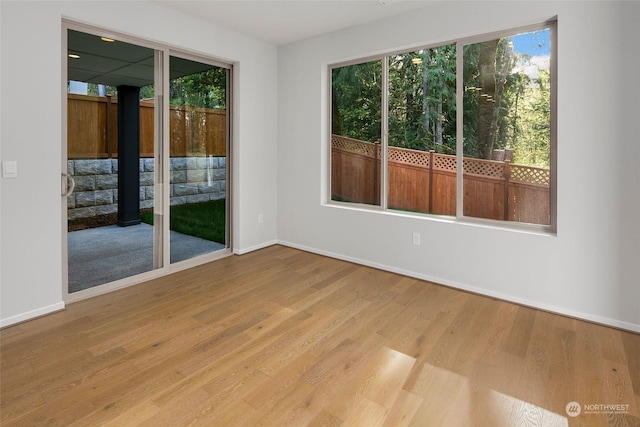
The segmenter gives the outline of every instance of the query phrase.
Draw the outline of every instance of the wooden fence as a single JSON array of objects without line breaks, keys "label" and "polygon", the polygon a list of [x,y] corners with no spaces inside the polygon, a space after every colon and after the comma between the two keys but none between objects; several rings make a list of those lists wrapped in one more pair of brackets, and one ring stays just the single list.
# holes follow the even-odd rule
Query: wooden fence
[{"label": "wooden fence", "polygon": [[[549,202],[549,169],[515,165],[507,161],[503,162],[463,158],[464,216],[514,221],[548,225],[550,221]],[[388,148],[388,204],[389,208],[447,215],[456,215],[456,156],[392,147]],[[369,204],[379,204],[379,197],[381,162],[381,149],[379,145],[332,134],[332,198]]]},{"label": "wooden fence", "polygon": [[[109,97],[103,97],[68,94],[68,159],[104,158],[117,158],[117,100],[113,100]],[[200,156],[226,156],[226,111],[200,108],[194,109],[171,105],[170,110],[170,156],[175,157]],[[149,101],[140,101],[140,157],[154,157],[154,103]]]}]

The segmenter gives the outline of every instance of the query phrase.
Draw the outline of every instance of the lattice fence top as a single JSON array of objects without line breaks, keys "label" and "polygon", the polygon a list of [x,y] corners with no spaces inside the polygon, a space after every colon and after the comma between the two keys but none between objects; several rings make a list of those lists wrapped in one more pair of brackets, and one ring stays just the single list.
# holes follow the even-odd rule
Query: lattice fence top
[{"label": "lattice fence top", "polygon": [[[549,169],[509,164],[505,162],[468,158],[464,158],[463,163],[464,173],[500,179],[505,179],[505,169],[508,164],[509,180],[525,183],[549,186],[550,182],[550,174]],[[430,168],[430,152],[394,147],[389,147],[388,155],[389,161],[421,167]],[[378,156],[380,159],[380,145],[337,135],[332,135],[332,146],[370,157]],[[433,153],[433,169],[446,171],[455,172],[457,163],[456,156]]]},{"label": "lattice fence top", "polygon": [[550,173],[549,169],[532,167],[516,165],[511,165],[510,169],[511,177],[511,181],[517,181],[536,184],[550,186]]},{"label": "lattice fence top", "polygon": [[390,161],[392,161],[414,165],[418,165],[422,166],[429,167],[429,153],[421,151],[401,148],[395,147],[389,147],[388,157]]},{"label": "lattice fence top", "polygon": [[334,148],[338,148],[346,150],[352,152],[372,157],[377,154],[376,152],[378,149],[376,144],[336,135],[332,135],[332,145]]},{"label": "lattice fence top", "polygon": [[457,160],[455,156],[450,155],[434,154],[434,169],[443,170],[453,172],[455,172],[457,167]]},{"label": "lattice fence top", "polygon": [[504,170],[505,164],[501,162],[491,161],[469,158],[464,158],[463,163],[464,173],[466,173],[481,176],[498,178],[502,179],[504,176]]}]

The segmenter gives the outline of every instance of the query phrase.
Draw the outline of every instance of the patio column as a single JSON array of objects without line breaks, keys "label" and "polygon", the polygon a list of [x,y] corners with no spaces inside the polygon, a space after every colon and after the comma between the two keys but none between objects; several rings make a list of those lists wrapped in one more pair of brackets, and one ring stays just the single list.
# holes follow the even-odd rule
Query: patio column
[{"label": "patio column", "polygon": [[124,226],[140,224],[139,209],[140,204],[139,197],[139,184],[140,174],[139,170],[140,148],[139,126],[140,121],[139,104],[139,97],[140,87],[124,86],[117,86],[118,98],[118,203],[117,225]]}]

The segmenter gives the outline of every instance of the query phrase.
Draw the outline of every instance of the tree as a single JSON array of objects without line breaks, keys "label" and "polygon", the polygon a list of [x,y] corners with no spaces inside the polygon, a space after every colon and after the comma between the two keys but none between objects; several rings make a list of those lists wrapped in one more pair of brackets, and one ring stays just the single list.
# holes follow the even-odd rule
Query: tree
[{"label": "tree", "polygon": [[332,70],[332,132],[345,136],[371,142],[380,142],[381,138],[382,70],[381,61],[373,61],[371,62],[336,68]]},{"label": "tree", "polygon": [[456,98],[455,45],[445,45],[440,47],[402,54],[390,58],[389,75],[389,144],[393,146],[423,150],[434,149],[439,152],[455,152],[455,132]]},{"label": "tree", "polygon": [[525,88],[523,99],[519,108],[521,113],[517,123],[517,132],[514,139],[514,162],[526,165],[542,167],[549,167],[550,161],[550,125],[549,121],[550,113],[550,70],[542,69],[538,78],[530,82]]},{"label": "tree", "polygon": [[[539,78],[532,80],[526,73],[523,64],[530,58],[514,51],[511,36],[463,46],[463,106],[456,106],[456,46],[452,44],[389,56],[388,122],[390,146],[420,150],[435,150],[441,153],[454,154],[456,150],[456,109],[462,108],[463,124],[463,152],[465,156],[492,160],[495,149],[514,149],[514,162],[532,165],[548,165],[549,129],[549,72],[542,70]],[[382,61],[371,62],[332,69],[332,132],[371,142],[381,141],[381,101]]]},{"label": "tree", "polygon": [[185,76],[179,77],[170,81],[170,103],[173,105],[184,105],[198,108],[221,109],[226,109],[226,82],[227,70],[223,68],[214,67],[205,71]]},{"label": "tree", "polygon": [[480,53],[478,59],[480,98],[478,100],[478,127],[477,132],[478,154],[479,158],[487,159],[491,159],[496,135],[496,110],[499,104],[496,99],[496,56],[499,39],[480,43]]},{"label": "tree", "polygon": [[[432,130],[434,148],[438,152],[448,151],[455,154],[455,126],[456,104],[456,49],[455,45],[446,45],[431,49],[431,60],[429,72],[431,92],[426,96],[435,107],[433,115],[434,128]],[[453,128],[446,126],[453,123]]]}]

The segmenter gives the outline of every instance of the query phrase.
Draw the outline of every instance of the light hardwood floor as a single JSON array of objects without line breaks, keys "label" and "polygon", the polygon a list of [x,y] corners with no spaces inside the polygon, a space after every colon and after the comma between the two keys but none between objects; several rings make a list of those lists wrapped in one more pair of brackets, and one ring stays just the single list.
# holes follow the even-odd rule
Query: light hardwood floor
[{"label": "light hardwood floor", "polygon": [[[96,298],[69,305],[67,310],[1,330],[1,423],[3,427],[41,425],[74,426],[185,426],[307,426],[640,426],[640,336],[389,273],[275,245],[247,255],[231,257]],[[581,403],[582,413],[574,418],[566,414],[568,402]],[[621,415],[587,405],[621,405]],[[604,413],[589,413],[588,408]]]}]

